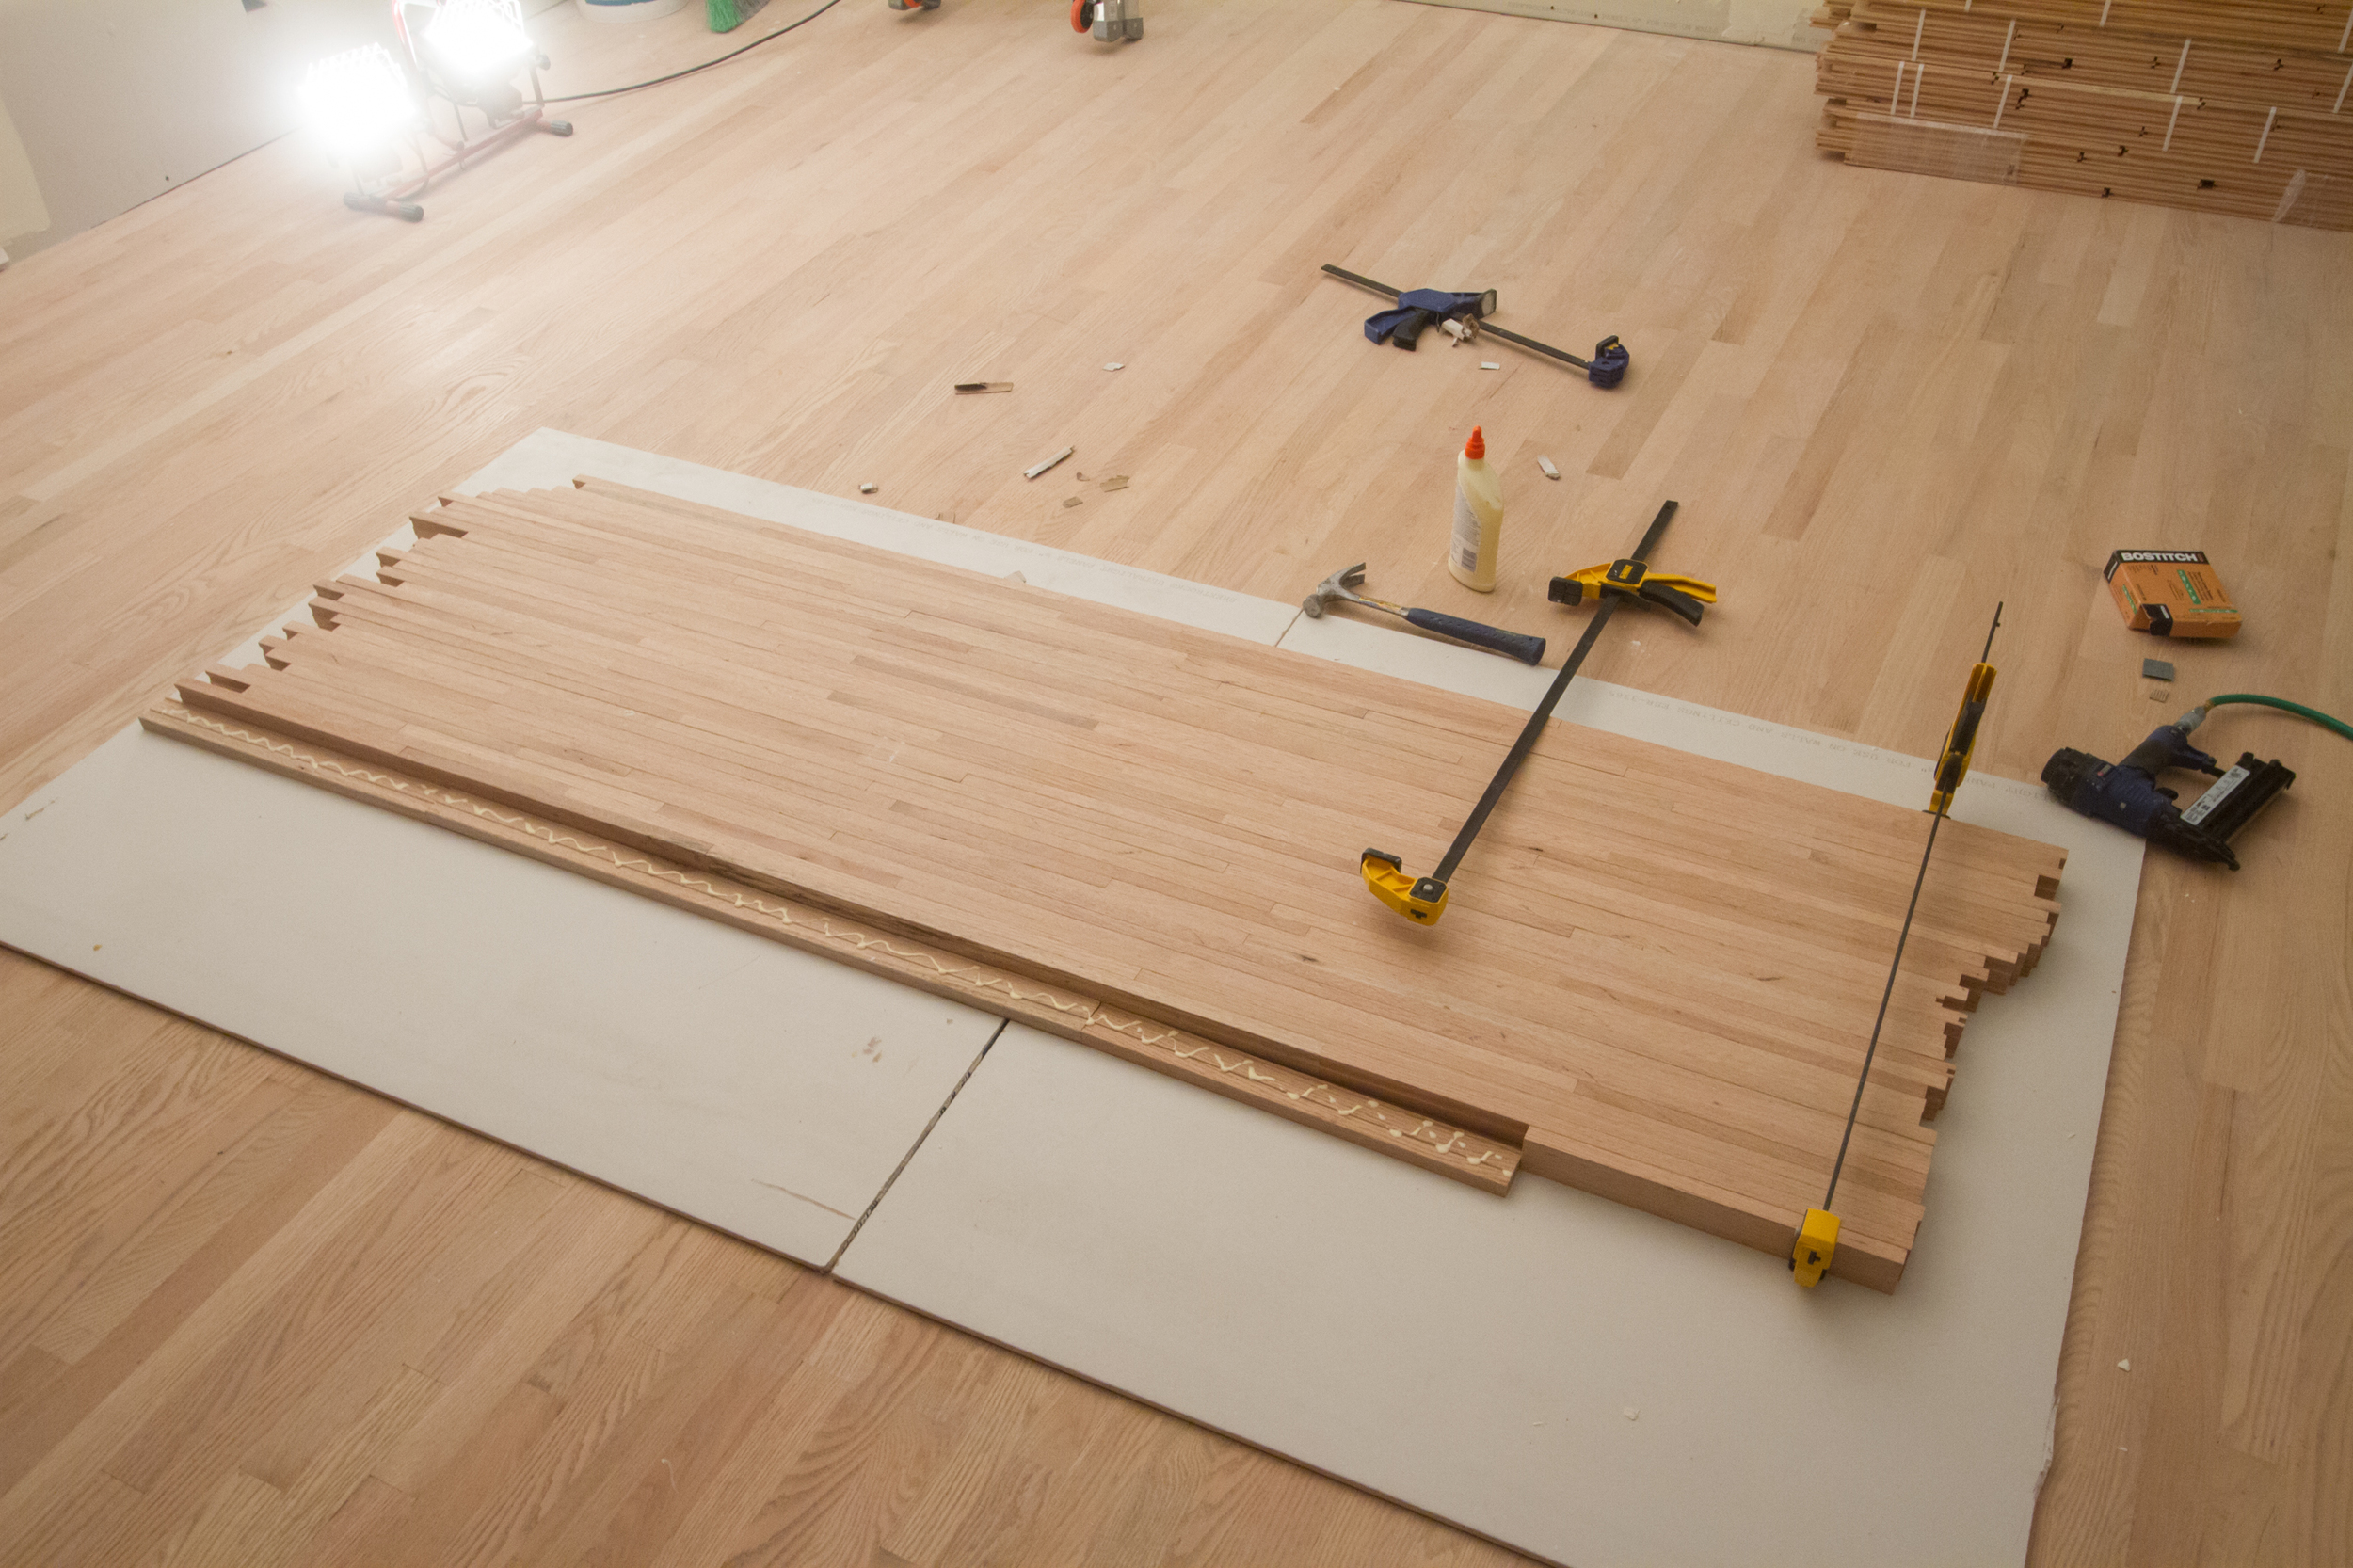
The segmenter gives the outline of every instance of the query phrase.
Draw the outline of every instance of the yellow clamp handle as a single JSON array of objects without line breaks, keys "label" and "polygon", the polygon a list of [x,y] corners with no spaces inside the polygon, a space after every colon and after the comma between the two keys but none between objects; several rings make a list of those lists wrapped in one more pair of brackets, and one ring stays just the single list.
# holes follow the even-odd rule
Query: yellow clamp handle
[{"label": "yellow clamp handle", "polygon": [[1605,584],[1631,591],[1646,584],[1655,584],[1675,589],[1705,603],[1716,603],[1718,593],[1715,584],[1692,577],[1644,569],[1630,581],[1626,577],[1611,575],[1618,562],[1598,564],[1566,575],[1564,580],[1579,584],[1581,601],[1598,601]]},{"label": "yellow clamp handle", "polygon": [[1964,692],[1964,696],[1938,757],[1929,809],[1939,815],[1948,810],[1959,787],[1966,776],[1997,671],[1988,663],[1975,664]]}]

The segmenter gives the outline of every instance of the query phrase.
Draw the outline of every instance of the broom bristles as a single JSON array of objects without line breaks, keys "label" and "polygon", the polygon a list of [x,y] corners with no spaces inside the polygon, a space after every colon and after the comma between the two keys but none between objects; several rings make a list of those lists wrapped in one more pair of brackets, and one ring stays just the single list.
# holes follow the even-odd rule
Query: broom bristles
[{"label": "broom bristles", "polygon": [[710,30],[715,33],[726,33],[740,25],[744,19],[734,0],[707,0],[707,22]]}]

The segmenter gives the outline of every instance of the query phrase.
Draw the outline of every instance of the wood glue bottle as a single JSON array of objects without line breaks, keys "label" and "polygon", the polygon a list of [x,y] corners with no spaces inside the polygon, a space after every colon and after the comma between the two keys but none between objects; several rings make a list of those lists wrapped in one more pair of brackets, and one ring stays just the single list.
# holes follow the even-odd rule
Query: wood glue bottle
[{"label": "wood glue bottle", "polygon": [[1504,506],[1499,479],[1486,460],[1482,428],[1475,426],[1459,458],[1451,541],[1447,563],[1453,576],[1465,586],[1483,593],[1495,591],[1497,581],[1497,556]]}]

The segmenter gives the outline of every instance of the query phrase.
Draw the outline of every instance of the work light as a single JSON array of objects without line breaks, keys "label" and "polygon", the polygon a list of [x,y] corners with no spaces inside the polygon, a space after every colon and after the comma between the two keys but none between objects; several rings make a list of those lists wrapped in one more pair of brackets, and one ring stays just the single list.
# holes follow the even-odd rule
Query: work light
[{"label": "work light", "polygon": [[470,84],[506,79],[536,49],[523,29],[520,0],[444,0],[424,30],[422,40],[440,67],[456,77]]},{"label": "work light", "polygon": [[335,161],[348,163],[376,161],[397,135],[418,121],[420,109],[407,78],[383,45],[372,43],[321,59],[309,68],[299,92],[304,111],[313,130]]}]

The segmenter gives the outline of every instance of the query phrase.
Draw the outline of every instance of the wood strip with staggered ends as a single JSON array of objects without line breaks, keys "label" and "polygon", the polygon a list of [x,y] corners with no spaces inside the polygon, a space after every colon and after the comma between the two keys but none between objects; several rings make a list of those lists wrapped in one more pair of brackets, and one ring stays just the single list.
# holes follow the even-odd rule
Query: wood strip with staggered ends
[{"label": "wood strip with staggered ends", "polygon": [[[453,498],[415,516],[416,547],[382,552],[379,576],[320,584],[312,627],[271,644],[262,668],[209,670],[147,722],[169,733],[972,1000],[1499,1192],[1517,1164],[1769,1251],[1817,1196],[1838,1144],[1925,829],[1916,813],[1556,722],[1464,869],[1440,926],[1411,926],[1368,896],[1354,863],[1368,842],[1428,863],[1523,722],[1513,710],[1244,641],[598,481],[569,490]],[[1846,1277],[1890,1290],[1909,1256],[1954,1049],[1968,1008],[2031,970],[2055,922],[2061,852],[1956,822],[1938,850],[1857,1128],[1841,1200]]]},{"label": "wood strip with staggered ends", "polygon": [[[147,728],[466,834],[729,924],[995,1012],[1439,1172],[1469,1185],[1501,1192],[1519,1162],[1517,1148],[1105,1004],[1094,999],[972,961],[899,934],[884,932],[701,868],[684,866],[409,776],[244,723],[228,723],[167,703],[141,717]],[[236,671],[220,671],[215,679],[242,683]]]},{"label": "wood strip with staggered ends", "polygon": [[1836,31],[1817,61],[1817,91],[1826,99],[1817,144],[1858,165],[2152,202],[2328,229],[2353,228],[2353,18],[2345,5],[2290,8],[2233,0],[2195,7],[2107,5],[2102,0],[2013,0],[1978,6],[1972,0],[1858,0],[1828,7],[1816,20]]}]

